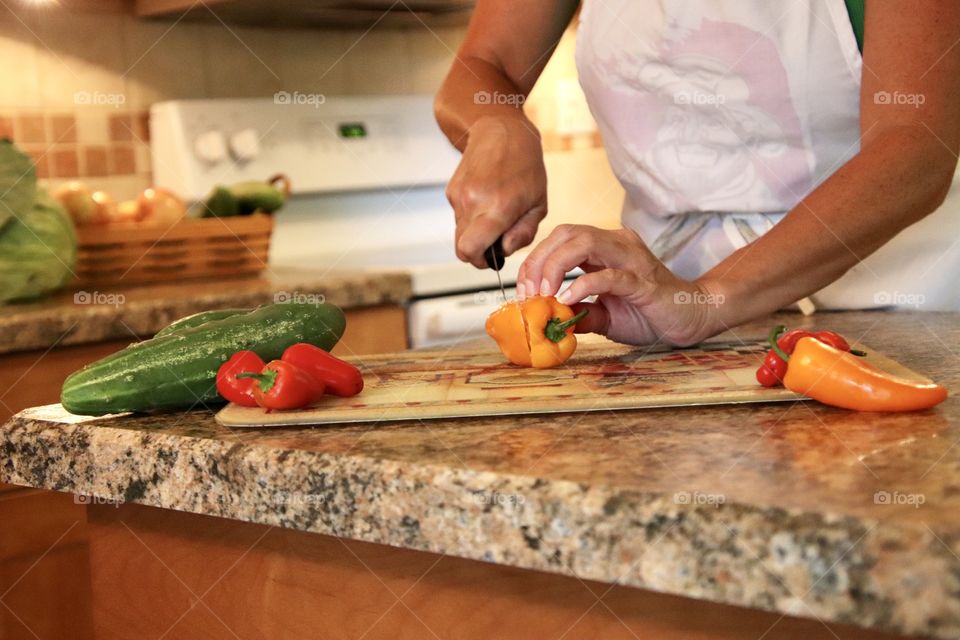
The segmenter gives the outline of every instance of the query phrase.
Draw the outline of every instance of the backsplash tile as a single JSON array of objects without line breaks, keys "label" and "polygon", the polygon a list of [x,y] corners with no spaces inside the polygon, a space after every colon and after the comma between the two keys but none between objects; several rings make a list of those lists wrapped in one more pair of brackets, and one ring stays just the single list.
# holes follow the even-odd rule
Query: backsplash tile
[{"label": "backsplash tile", "polygon": [[108,162],[108,154],[107,147],[103,145],[93,145],[84,147],[83,152],[83,159],[81,172],[84,177],[104,177],[109,175]]},{"label": "backsplash tile", "polygon": [[80,176],[78,154],[76,148],[61,149],[55,148],[50,154],[52,158],[51,176],[59,178],[76,178]]},{"label": "backsplash tile", "polygon": [[11,112],[0,116],[0,137],[10,137],[35,159],[39,177],[65,179],[139,175],[148,179],[151,171],[150,152],[148,144],[148,113],[144,111],[116,113],[112,110],[84,111],[77,115],[62,112],[44,113],[32,109],[23,113]]},{"label": "backsplash tile", "polygon": [[50,117],[49,122],[51,134],[51,141],[55,143],[77,143],[76,118],[73,114],[58,114]]},{"label": "backsplash tile", "polygon": [[112,142],[125,142],[133,140],[133,122],[130,114],[124,113],[112,114],[109,117],[109,140]]},{"label": "backsplash tile", "polygon": [[26,144],[39,143],[45,143],[48,141],[46,131],[46,122],[42,114],[32,112],[23,114],[17,116],[15,126],[15,139]]},{"label": "backsplash tile", "polygon": [[108,154],[108,165],[110,175],[128,175],[136,173],[136,161],[132,145],[114,145],[110,147]]}]

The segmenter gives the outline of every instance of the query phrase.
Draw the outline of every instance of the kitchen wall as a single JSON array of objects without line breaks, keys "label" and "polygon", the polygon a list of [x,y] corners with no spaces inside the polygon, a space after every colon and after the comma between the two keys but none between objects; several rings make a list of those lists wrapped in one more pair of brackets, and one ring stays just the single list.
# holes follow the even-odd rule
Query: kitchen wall
[{"label": "kitchen wall", "polygon": [[[0,6],[0,66],[5,72],[0,88],[0,136],[12,137],[35,158],[39,174],[53,185],[77,177],[126,199],[151,183],[147,111],[153,102],[170,99],[270,96],[279,91],[336,94],[434,93],[465,33],[465,27],[394,29],[375,28],[369,32],[344,30],[290,30],[229,27],[220,23],[155,22],[134,18],[123,0],[82,1],[82,9],[65,0],[62,6],[32,7],[24,0],[9,0]],[[594,224],[613,225],[622,195],[608,170],[593,123],[584,115],[573,63],[574,32],[565,36],[526,108],[543,130],[552,180],[550,195],[559,221],[582,218],[584,205],[593,210]]]}]

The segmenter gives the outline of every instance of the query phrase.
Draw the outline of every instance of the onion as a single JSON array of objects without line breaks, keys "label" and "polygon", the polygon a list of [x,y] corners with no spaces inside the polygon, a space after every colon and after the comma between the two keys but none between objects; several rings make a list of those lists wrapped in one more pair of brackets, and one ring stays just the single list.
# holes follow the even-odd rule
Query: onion
[{"label": "onion", "polygon": [[168,190],[157,187],[151,187],[146,189],[137,197],[138,219],[146,223],[167,226],[174,224],[185,217],[187,208],[183,200]]}]

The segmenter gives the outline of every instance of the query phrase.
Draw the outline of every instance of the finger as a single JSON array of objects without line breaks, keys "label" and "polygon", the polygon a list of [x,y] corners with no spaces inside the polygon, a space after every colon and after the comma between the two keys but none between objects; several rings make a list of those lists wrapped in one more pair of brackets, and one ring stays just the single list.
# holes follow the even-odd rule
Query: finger
[{"label": "finger", "polygon": [[527,257],[521,267],[522,281],[527,295],[535,295],[539,294],[543,277],[543,265],[550,255],[576,235],[589,227],[581,225],[565,225],[558,225],[550,234],[535,247]]},{"label": "finger", "polygon": [[628,272],[617,269],[604,269],[604,270],[582,275],[575,279],[568,288],[557,297],[562,304],[571,304],[590,296],[607,294],[620,297],[635,295],[640,291],[642,285],[636,276]]},{"label": "finger", "polygon": [[604,305],[597,303],[579,303],[572,306],[574,313],[578,313],[583,310],[587,310],[588,314],[576,324],[574,329],[576,333],[591,333],[606,334],[609,323],[609,313]]},{"label": "finger", "polygon": [[541,295],[555,295],[563,285],[567,273],[577,266],[589,265],[590,256],[611,254],[618,249],[610,240],[609,236],[601,231],[587,231],[582,233],[561,245],[543,261],[541,274],[540,289]]},{"label": "finger", "polygon": [[484,254],[488,249],[506,229],[508,223],[492,214],[479,214],[471,217],[466,223],[457,240],[457,253],[461,258],[479,268],[487,268]]},{"label": "finger", "polygon": [[504,235],[503,246],[505,255],[509,256],[518,250],[527,246],[534,240],[540,222],[545,218],[547,211],[546,206],[541,205],[533,208],[521,216],[516,222]]}]

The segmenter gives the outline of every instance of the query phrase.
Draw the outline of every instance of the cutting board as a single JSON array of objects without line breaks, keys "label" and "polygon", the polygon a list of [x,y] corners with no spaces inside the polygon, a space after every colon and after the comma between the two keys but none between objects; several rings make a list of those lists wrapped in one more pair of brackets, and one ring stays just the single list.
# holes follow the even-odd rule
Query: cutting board
[{"label": "cutting board", "polygon": [[[327,396],[308,409],[268,413],[262,409],[228,405],[217,414],[217,421],[228,427],[256,427],[350,423],[466,417],[632,409],[658,407],[769,402],[796,400],[798,396],[783,388],[763,388],[756,383],[755,372],[766,352],[766,343],[712,343],[689,349],[632,348],[607,341],[584,343],[564,366],[546,370],[517,367],[506,362],[495,348],[464,350],[407,352],[348,359],[363,370],[366,389],[353,399]],[[858,345],[869,353],[867,359],[885,370],[914,379],[924,379],[874,350]]]}]

